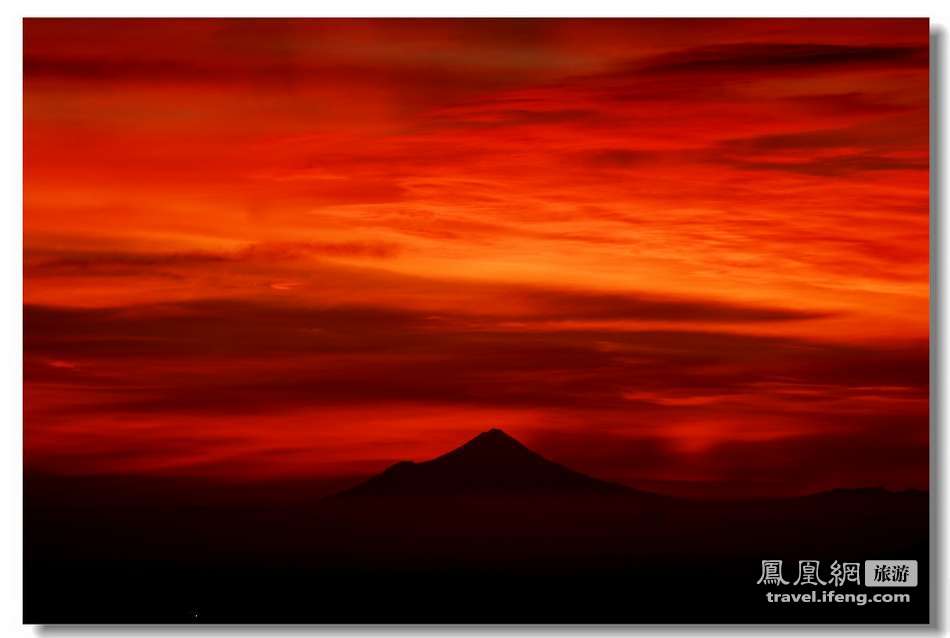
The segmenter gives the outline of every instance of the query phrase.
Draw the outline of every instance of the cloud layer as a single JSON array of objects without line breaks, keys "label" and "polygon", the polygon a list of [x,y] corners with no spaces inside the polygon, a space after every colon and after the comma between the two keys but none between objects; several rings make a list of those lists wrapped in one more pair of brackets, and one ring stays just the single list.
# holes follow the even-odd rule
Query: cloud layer
[{"label": "cloud layer", "polygon": [[928,34],[926,20],[30,20],[24,25],[26,462],[29,469],[69,473],[194,473],[248,479],[277,475],[352,476],[403,458],[424,458],[496,424],[559,460],[609,478],[686,493],[740,494],[757,484],[779,494],[844,485],[926,486],[929,364]]}]

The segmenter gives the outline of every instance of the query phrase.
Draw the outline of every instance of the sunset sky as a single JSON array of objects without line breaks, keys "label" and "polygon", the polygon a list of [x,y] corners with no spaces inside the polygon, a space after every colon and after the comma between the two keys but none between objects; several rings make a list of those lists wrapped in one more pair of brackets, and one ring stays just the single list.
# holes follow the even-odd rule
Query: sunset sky
[{"label": "sunset sky", "polygon": [[496,426],[552,459],[599,477],[670,493],[727,496],[801,493],[841,486],[928,487],[928,24],[926,20],[290,20],[28,20],[24,27],[24,293],[25,465],[27,472],[205,477],[236,481],[369,475],[400,459],[426,460]]}]

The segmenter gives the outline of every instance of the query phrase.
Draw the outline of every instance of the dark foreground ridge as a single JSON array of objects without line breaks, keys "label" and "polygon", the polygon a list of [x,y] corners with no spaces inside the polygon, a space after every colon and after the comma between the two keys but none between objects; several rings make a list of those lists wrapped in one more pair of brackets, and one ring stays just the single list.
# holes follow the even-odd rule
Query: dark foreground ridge
[{"label": "dark foreground ridge", "polygon": [[[126,476],[84,480],[27,476],[25,484],[25,621],[30,623],[183,622],[339,623],[344,622],[611,623],[928,622],[928,494],[919,492],[889,492],[878,488],[836,490],[802,497],[727,503],[682,500],[643,492],[581,474],[540,456],[495,428],[434,459],[420,463],[403,462],[329,499],[313,495],[308,484],[263,486],[241,491],[194,481],[140,483]],[[916,558],[922,570],[910,604],[781,605],[768,602],[759,580],[762,560],[783,559],[789,583],[794,581],[799,560],[818,560],[826,572],[832,562]]]}]

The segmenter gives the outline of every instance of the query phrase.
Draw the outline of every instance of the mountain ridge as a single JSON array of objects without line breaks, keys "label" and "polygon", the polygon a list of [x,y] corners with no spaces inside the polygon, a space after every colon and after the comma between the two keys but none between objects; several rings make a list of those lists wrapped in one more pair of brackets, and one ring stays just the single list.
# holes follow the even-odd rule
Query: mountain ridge
[{"label": "mountain ridge", "polygon": [[460,446],[432,459],[420,462],[400,461],[362,483],[331,497],[344,499],[363,496],[414,496],[537,493],[557,493],[611,495],[651,494],[619,484],[591,477],[549,460],[533,451],[500,429],[492,428],[477,435]]}]

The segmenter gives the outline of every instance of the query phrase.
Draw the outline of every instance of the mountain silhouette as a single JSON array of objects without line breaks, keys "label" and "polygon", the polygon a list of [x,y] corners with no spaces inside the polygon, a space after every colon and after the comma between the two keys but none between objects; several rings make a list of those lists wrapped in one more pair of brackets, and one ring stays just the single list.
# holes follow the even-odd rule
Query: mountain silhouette
[{"label": "mountain silhouette", "polygon": [[[116,621],[115,601],[120,601],[127,622],[193,620],[194,609],[213,622],[617,622],[927,622],[929,542],[928,493],[892,492],[878,488],[840,489],[797,497],[728,502],[680,499],[640,491],[580,474],[541,456],[495,428],[430,461],[398,463],[353,488],[326,498],[310,494],[308,484],[269,484],[221,499],[203,483],[166,484],[166,492],[134,480],[45,478],[26,481],[30,507],[25,510],[24,560],[28,568],[24,614],[28,621],[87,622]],[[758,580],[763,559],[785,559],[787,579],[792,582],[799,559],[820,560],[825,576],[832,562],[883,558],[918,560],[921,583],[909,605],[832,605],[780,606],[769,603]]]},{"label": "mountain silhouette", "polygon": [[590,477],[548,460],[528,448],[500,429],[494,428],[478,435],[461,446],[432,460],[417,463],[409,461],[399,462],[361,484],[339,495],[344,498],[364,496],[383,497],[401,497],[447,495],[457,496],[479,494],[511,495],[523,493],[577,495],[610,495],[633,494],[637,491],[624,486]]},{"label": "mountain silhouette", "polygon": [[386,561],[399,560],[411,563],[503,565],[526,561],[587,565],[613,561],[675,559],[690,555],[699,560],[725,556],[766,554],[776,547],[809,553],[842,546],[851,551],[888,545],[907,547],[925,530],[927,499],[924,493],[893,493],[880,489],[839,490],[791,498],[723,502],[686,500],[639,490],[588,476],[544,458],[501,430],[491,428],[445,454],[424,462],[400,462],[350,489],[320,501],[307,517],[320,529],[306,535],[306,542],[334,537],[334,553]]}]

